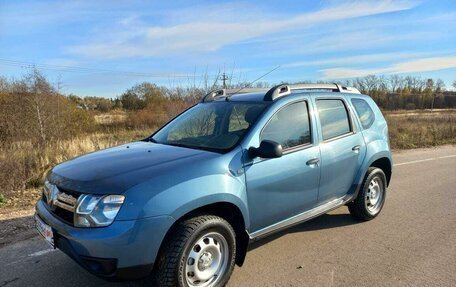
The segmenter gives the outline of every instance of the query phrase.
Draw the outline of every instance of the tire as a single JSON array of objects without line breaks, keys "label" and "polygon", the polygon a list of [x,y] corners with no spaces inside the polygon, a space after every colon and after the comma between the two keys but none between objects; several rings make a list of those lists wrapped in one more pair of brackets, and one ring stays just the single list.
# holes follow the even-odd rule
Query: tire
[{"label": "tire", "polygon": [[183,287],[206,286],[225,286],[229,279],[234,268],[236,252],[236,235],[231,225],[225,220],[219,217],[211,215],[202,215],[185,220],[179,223],[171,232],[167,237],[158,259],[155,271],[155,281],[160,286],[176,286]]},{"label": "tire", "polygon": [[381,211],[383,207],[385,201],[387,188],[386,187],[386,177],[383,171],[379,168],[374,167],[370,167],[365,177],[356,199],[348,204],[348,208],[350,212],[355,218],[366,221],[371,220],[377,216]]}]

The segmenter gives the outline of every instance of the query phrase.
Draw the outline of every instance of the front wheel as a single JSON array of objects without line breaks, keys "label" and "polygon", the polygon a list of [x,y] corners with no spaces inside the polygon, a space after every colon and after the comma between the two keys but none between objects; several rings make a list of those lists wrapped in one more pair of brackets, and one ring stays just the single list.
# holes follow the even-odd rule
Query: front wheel
[{"label": "front wheel", "polygon": [[198,287],[213,286],[224,286],[228,281],[234,268],[236,249],[235,232],[229,223],[225,220],[219,217],[211,215],[203,215],[180,222],[168,237],[158,259],[156,273],[155,275],[160,286]]},{"label": "front wheel", "polygon": [[385,201],[386,193],[386,177],[383,171],[379,168],[372,167],[368,169],[368,170],[356,199],[352,202],[348,204],[349,212],[355,217],[362,220],[370,220],[374,218],[379,214],[383,207]]}]

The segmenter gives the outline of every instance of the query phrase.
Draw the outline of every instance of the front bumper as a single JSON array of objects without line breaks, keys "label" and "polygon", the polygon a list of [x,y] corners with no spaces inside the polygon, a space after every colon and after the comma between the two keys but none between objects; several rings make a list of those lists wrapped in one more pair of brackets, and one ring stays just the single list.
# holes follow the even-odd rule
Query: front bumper
[{"label": "front bumper", "polygon": [[165,216],[151,217],[137,220],[121,221],[114,221],[109,227],[93,228],[80,228],[71,226],[63,222],[52,214],[41,199],[36,205],[36,213],[45,223],[52,227],[54,235],[54,242],[56,247],[68,255],[83,267],[95,275],[107,278],[111,278],[134,279],[146,276],[151,272],[162,241],[168,230],[174,222],[173,217]]}]

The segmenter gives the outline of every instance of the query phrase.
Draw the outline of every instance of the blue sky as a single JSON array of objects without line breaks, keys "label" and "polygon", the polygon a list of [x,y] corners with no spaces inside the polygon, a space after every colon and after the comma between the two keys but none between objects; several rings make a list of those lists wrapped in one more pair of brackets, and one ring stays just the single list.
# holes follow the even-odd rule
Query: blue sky
[{"label": "blue sky", "polygon": [[395,74],[442,78],[449,89],[456,78],[456,0],[380,1],[255,1],[122,1],[18,1],[0,0],[0,76],[17,77],[27,72],[29,63],[35,63],[53,82],[62,81],[64,93],[73,93],[83,96],[96,96],[115,97],[136,83],[146,81],[168,86],[202,85],[203,74],[208,74],[211,80],[224,69],[235,82],[252,80],[280,65],[278,69],[261,80],[271,82],[292,82],[302,80],[326,80],[342,81],[347,78],[376,74]]}]

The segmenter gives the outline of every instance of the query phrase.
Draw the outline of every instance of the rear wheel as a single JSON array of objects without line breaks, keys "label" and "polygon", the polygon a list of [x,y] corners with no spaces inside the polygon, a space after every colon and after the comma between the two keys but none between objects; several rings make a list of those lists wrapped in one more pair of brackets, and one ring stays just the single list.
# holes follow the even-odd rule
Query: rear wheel
[{"label": "rear wheel", "polygon": [[168,241],[161,252],[158,261],[155,275],[160,286],[200,287],[211,286],[224,286],[227,282],[234,268],[236,249],[235,232],[229,223],[223,219],[219,217],[211,215],[205,215],[192,218],[181,222],[168,237]]},{"label": "rear wheel", "polygon": [[354,201],[348,204],[348,207],[351,214],[357,218],[363,220],[370,220],[376,217],[381,211],[383,207],[385,201],[386,193],[386,177],[383,171],[380,168],[370,167],[365,177],[357,197]]}]

